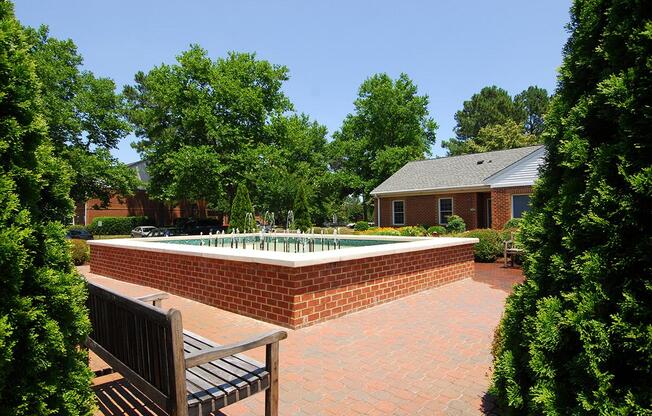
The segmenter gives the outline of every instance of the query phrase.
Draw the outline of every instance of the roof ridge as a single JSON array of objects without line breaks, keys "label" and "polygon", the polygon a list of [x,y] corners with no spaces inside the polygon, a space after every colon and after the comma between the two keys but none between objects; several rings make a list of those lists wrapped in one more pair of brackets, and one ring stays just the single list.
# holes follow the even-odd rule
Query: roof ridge
[{"label": "roof ridge", "polygon": [[524,149],[529,148],[539,148],[545,146],[542,144],[536,145],[526,146],[509,149],[496,150],[484,152],[476,153],[472,153],[460,155],[456,155],[440,157],[430,158],[411,161],[407,162],[408,164],[411,163],[432,161],[446,159],[458,158],[460,157],[481,155],[491,153],[495,153],[512,151]]}]

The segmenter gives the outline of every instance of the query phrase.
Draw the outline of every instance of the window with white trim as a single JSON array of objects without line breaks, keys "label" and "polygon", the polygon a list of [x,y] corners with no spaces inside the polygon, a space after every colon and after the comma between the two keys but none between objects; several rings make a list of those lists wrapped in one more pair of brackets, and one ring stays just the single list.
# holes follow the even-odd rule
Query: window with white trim
[{"label": "window with white trim", "polygon": [[529,211],[530,207],[530,197],[529,193],[524,195],[512,195],[512,218],[521,218],[525,212]]},{"label": "window with white trim", "polygon": [[405,223],[405,210],[404,201],[400,200],[395,200],[392,205],[393,207],[393,225],[404,225]]},{"label": "window with white trim", "polygon": [[445,225],[448,223],[448,219],[453,213],[453,198],[439,198],[439,224]]}]

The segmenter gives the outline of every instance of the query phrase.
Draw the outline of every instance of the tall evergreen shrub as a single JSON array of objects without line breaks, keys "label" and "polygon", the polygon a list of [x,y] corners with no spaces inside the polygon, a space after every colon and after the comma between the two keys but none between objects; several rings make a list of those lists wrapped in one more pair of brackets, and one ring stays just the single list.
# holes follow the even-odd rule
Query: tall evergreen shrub
[{"label": "tall evergreen shrub", "polygon": [[231,229],[237,229],[241,232],[251,232],[255,230],[255,223],[253,218],[247,219],[247,215],[248,213],[253,215],[253,207],[247,187],[242,182],[238,186],[232,205],[231,211],[231,215],[229,219],[229,225]]},{"label": "tall evergreen shrub", "polygon": [[52,148],[47,139],[47,128],[41,115],[41,106],[35,69],[23,29],[15,18],[12,3],[4,1],[0,3],[0,385],[0,415],[77,415],[90,414],[93,398],[90,388],[91,373],[88,368],[86,352],[79,348],[90,328],[85,308],[85,286],[73,269],[62,223],[72,217],[73,202],[68,197],[71,185],[70,173],[65,164],[52,156]]},{"label": "tall evergreen shrub", "polygon": [[548,157],[532,199],[532,211],[523,224],[522,238],[528,253],[525,265],[526,281],[510,295],[496,341],[494,389],[507,415],[642,415],[651,413],[652,404],[652,8],[649,1],[576,0],[571,10],[570,37],[565,47],[556,97],[546,121],[545,141]]},{"label": "tall evergreen shrub", "polygon": [[303,183],[299,183],[295,197],[294,204],[293,203],[294,223],[295,227],[305,232],[313,226],[310,214],[310,207],[306,190],[306,185]]}]

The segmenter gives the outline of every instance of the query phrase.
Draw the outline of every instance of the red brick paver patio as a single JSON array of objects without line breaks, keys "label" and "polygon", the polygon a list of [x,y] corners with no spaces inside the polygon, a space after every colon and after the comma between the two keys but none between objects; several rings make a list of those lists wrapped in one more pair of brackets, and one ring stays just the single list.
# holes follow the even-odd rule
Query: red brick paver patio
[{"label": "red brick paver patio", "polygon": [[[503,311],[505,299],[513,284],[523,279],[519,269],[505,269],[496,264],[475,264],[475,278],[453,283],[310,327],[288,332],[288,339],[280,343],[280,415],[471,415],[492,414],[492,404],[485,396],[488,387],[491,360],[490,349],[494,329]],[[185,328],[223,344],[238,341],[252,335],[280,327],[238,315],[172,295],[163,305],[181,310]],[[145,295],[156,290],[90,274],[87,267],[79,268],[89,279],[128,295]],[[259,394],[222,410],[225,415],[263,415],[264,394]],[[100,405],[99,415],[139,415],[156,414],[147,410],[148,403],[120,404]],[[101,401],[107,401],[106,392],[114,388],[116,375],[96,378],[96,388]],[[247,353],[259,361],[264,361],[264,348]],[[97,360],[92,360],[92,367],[100,366]]]}]

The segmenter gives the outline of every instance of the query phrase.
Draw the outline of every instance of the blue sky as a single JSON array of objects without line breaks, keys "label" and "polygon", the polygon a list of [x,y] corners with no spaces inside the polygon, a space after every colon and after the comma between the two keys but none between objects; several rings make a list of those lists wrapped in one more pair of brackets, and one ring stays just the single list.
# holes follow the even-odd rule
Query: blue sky
[{"label": "blue sky", "polygon": [[[74,39],[85,61],[85,67],[97,75],[113,78],[119,86],[132,83],[134,74],[140,70],[146,71],[163,62],[170,63],[192,43],[200,44],[214,58],[225,56],[227,51],[256,52],[259,58],[288,66],[291,77],[283,89],[298,109],[328,127],[330,134],[339,128],[344,117],[353,110],[353,103],[360,83],[371,74],[385,71],[393,77],[404,71],[416,82],[420,93],[430,96],[429,111],[439,125],[433,155],[442,155],[441,141],[453,136],[454,114],[471,95],[487,85],[498,85],[514,95],[530,85],[538,85],[553,92],[556,82],[556,71],[561,62],[561,51],[568,34],[565,29],[571,0],[527,1],[520,0],[472,1],[314,1],[298,0],[276,1],[134,1],[16,0],[16,14],[23,24],[31,26],[48,24],[54,37]],[[130,136],[123,140],[113,153],[124,162],[135,162],[139,157],[129,144],[137,138]]]}]

